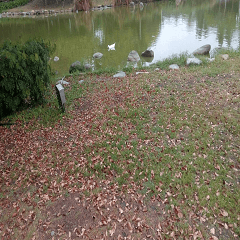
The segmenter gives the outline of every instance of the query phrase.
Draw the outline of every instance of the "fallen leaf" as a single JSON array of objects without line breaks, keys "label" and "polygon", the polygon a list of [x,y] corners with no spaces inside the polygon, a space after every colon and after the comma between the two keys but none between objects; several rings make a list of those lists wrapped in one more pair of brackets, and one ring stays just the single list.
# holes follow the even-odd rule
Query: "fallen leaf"
[{"label": "fallen leaf", "polygon": [[110,230],[109,231],[110,236],[111,236],[115,233],[116,227],[116,223],[114,221],[113,225],[114,225],[112,229]]},{"label": "fallen leaf", "polygon": [[178,212],[178,216],[179,218],[183,218],[183,214],[180,212]]},{"label": "fallen leaf", "polygon": [[213,227],[211,230],[210,228],[210,233],[214,235],[215,235],[215,229]]},{"label": "fallen leaf", "polygon": [[131,234],[133,230],[133,229],[130,222],[127,222],[127,226],[130,232]]},{"label": "fallen leaf", "polygon": [[81,236],[83,236],[85,232],[86,229],[84,228],[82,228]]},{"label": "fallen leaf", "polygon": [[220,166],[218,164],[217,166],[216,164],[215,169],[220,170]]},{"label": "fallen leaf", "polygon": [[177,178],[181,178],[182,177],[182,173],[181,172],[177,173],[179,172],[175,173],[175,177]]},{"label": "fallen leaf", "polygon": [[226,211],[222,209],[221,211],[221,215],[225,217],[229,216],[228,215],[228,213]]},{"label": "fallen leaf", "polygon": [[212,240],[217,240],[219,239],[215,236],[213,236],[208,239]]}]

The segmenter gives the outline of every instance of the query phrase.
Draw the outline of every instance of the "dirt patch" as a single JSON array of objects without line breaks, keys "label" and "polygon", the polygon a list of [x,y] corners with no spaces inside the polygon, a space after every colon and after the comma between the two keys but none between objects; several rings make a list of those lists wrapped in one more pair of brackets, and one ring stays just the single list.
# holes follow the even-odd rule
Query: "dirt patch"
[{"label": "dirt patch", "polygon": [[51,237],[64,239],[68,237],[72,239],[79,239],[79,237],[86,239],[95,239],[106,237],[109,239],[124,239],[127,237],[135,237],[140,239],[156,237],[158,236],[158,225],[163,215],[164,208],[164,204],[161,204],[157,201],[149,201],[147,205],[145,205],[143,199],[137,196],[130,195],[126,196],[117,196],[114,194],[97,194],[85,199],[78,193],[72,193],[69,197],[60,199],[51,206],[46,209],[43,214],[47,217],[45,221],[40,221],[35,239],[50,239]]}]

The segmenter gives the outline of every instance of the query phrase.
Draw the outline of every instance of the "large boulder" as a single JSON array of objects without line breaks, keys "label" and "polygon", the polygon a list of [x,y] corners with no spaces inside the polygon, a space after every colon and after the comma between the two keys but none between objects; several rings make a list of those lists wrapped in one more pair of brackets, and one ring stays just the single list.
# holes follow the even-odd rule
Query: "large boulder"
[{"label": "large boulder", "polygon": [[93,58],[97,58],[98,59],[102,58],[103,54],[99,52],[93,54]]},{"label": "large boulder", "polygon": [[141,56],[144,57],[154,57],[154,52],[151,50],[144,50],[146,51],[142,52]]},{"label": "large boulder", "polygon": [[209,54],[210,48],[211,50],[211,45],[209,44],[207,44],[197,49],[193,52],[193,55],[205,55]]},{"label": "large boulder", "polygon": [[129,53],[128,57],[128,61],[134,62],[138,62],[140,59],[140,57],[138,53],[134,50],[133,50]]}]

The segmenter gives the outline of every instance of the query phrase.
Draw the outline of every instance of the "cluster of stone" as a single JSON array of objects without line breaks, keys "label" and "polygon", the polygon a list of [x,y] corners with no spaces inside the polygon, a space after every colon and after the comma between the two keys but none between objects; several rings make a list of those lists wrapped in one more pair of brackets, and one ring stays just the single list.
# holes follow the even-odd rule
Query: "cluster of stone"
[{"label": "cluster of stone", "polygon": [[67,13],[72,12],[72,8],[68,8],[70,9],[54,10],[33,10],[26,12],[4,12],[0,14],[0,18],[3,17],[7,17],[24,16],[30,16],[47,15],[55,15],[61,13]]}]

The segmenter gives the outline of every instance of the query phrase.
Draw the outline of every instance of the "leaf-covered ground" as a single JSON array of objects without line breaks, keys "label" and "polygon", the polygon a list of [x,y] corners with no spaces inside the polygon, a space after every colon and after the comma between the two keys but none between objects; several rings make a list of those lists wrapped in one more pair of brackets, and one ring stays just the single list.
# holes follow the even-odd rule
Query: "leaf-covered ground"
[{"label": "leaf-covered ground", "polygon": [[[70,83],[65,89],[67,101],[67,114],[63,115],[59,121],[47,126],[41,125],[41,117],[25,122],[18,120],[15,125],[8,127],[0,127],[0,234],[3,239],[179,239],[240,239],[240,193],[239,189],[240,179],[240,152],[239,148],[240,136],[240,79],[238,68],[230,67],[221,72],[216,62],[212,71],[208,66],[184,68],[178,71],[154,70],[137,75],[133,72],[123,79],[115,79],[106,75],[90,75],[67,78]],[[58,106],[49,104],[48,108],[53,111]],[[79,84],[79,80],[84,78],[84,83]]]}]

